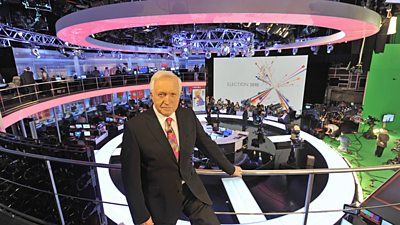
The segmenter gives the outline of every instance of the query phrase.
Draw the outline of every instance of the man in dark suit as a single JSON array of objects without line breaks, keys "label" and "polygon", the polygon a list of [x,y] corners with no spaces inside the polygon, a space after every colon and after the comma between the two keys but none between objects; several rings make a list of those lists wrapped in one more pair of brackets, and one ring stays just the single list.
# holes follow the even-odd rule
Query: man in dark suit
[{"label": "man in dark suit", "polygon": [[223,171],[234,176],[241,176],[241,168],[234,166],[228,161],[219,148],[204,131],[202,126],[191,109],[178,107],[182,87],[180,79],[171,72],[161,71],[153,75],[150,84],[150,90],[153,103],[153,108],[131,119],[125,126],[121,155],[122,177],[128,203],[135,224],[175,224],[182,212],[189,217],[191,223],[197,225],[220,224],[211,206],[212,202],[195,170],[192,166],[191,156],[195,146],[207,156],[216,162]]},{"label": "man in dark suit", "polygon": [[[26,67],[26,68],[21,75],[22,85],[28,85],[33,84],[35,83],[34,76],[33,72],[31,71],[30,67]],[[31,99],[29,100],[33,100],[34,98],[34,88],[33,86],[30,86],[26,87],[22,90],[23,94],[31,94],[31,95],[27,97]]]}]

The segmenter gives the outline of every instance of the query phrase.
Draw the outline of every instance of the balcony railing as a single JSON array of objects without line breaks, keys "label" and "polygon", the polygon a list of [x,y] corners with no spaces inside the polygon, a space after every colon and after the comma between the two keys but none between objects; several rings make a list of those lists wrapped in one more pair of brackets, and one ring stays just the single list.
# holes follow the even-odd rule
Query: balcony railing
[{"label": "balcony railing", "polygon": [[[56,179],[64,179],[54,175],[59,173],[59,167],[55,170],[52,165],[61,164],[63,168],[70,168],[70,166],[83,167],[91,168],[90,170],[102,168],[116,170],[121,170],[120,164],[105,164],[76,160],[47,156],[2,148],[0,148],[1,163],[12,162],[7,165],[3,165],[0,178],[0,196],[3,198],[12,198],[15,193],[22,189],[26,193],[25,198],[19,198],[20,201],[33,203],[29,200],[36,196],[51,195],[56,204],[56,210],[49,212],[57,215],[57,222],[54,217],[50,221],[46,221],[46,218],[37,218],[27,213],[20,212],[10,207],[1,202],[0,207],[24,218],[39,224],[67,224],[65,217],[69,217],[73,214],[68,206],[68,201],[73,201],[86,202],[90,203],[84,209],[90,208],[90,204],[97,207],[102,204],[107,204],[127,207],[127,205],[115,202],[109,202],[103,201],[98,198],[89,198],[76,195],[62,193],[64,187],[58,185],[63,182]],[[314,182],[315,175],[322,174],[360,172],[387,170],[396,170],[400,169],[400,165],[388,165],[384,166],[377,166],[358,168],[314,169],[278,170],[256,170],[258,171],[246,170],[243,171],[243,176],[279,176],[286,175],[290,176],[301,175],[308,175],[308,183],[303,212],[274,212],[252,213],[230,212],[216,212],[216,214],[223,215],[277,215],[304,214],[303,220],[301,224],[307,224],[307,219],[310,213],[321,213],[340,212],[344,209],[320,210],[309,211],[309,209]],[[47,173],[51,185],[50,190],[43,189],[24,184],[24,182],[17,182],[4,177],[4,173],[17,175],[18,170],[29,168],[29,165],[25,168],[20,168],[11,166],[17,161],[24,161],[26,164],[30,162],[40,163]],[[200,175],[213,176],[226,176],[225,172],[218,170],[196,170]],[[103,217],[99,216],[98,224],[107,224],[104,214]],[[381,207],[396,206],[400,205],[400,203],[377,206],[373,208]],[[24,174],[21,179],[28,180],[30,175]],[[90,212],[83,211],[81,217],[87,219],[86,213]],[[12,190],[5,188],[8,184],[16,188]],[[34,208],[27,212],[35,212]],[[45,176],[40,179],[46,179]],[[38,197],[37,201],[41,201]]]},{"label": "balcony railing", "polygon": [[[142,74],[138,76],[130,75],[124,75],[105,77],[90,77],[83,79],[73,79],[56,81],[42,82],[38,82],[33,84],[18,86],[11,86],[1,89],[0,90],[0,110],[3,116],[7,115],[20,109],[36,103],[57,97],[94,90],[127,86],[131,86],[145,84],[149,84],[152,74]],[[205,81],[205,73],[199,73],[198,76],[193,73],[187,72],[179,75],[182,81]]]}]

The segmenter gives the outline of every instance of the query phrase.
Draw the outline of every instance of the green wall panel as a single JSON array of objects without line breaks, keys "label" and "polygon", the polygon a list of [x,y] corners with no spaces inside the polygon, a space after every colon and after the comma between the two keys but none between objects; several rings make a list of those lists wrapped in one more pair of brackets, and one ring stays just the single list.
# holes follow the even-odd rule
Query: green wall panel
[{"label": "green wall panel", "polygon": [[391,113],[395,113],[395,122],[386,124],[389,130],[400,130],[400,44],[386,44],[384,53],[373,55],[370,71],[368,74],[367,83],[364,99],[364,108],[363,117],[365,118],[369,115],[373,116],[381,120],[383,114]]}]

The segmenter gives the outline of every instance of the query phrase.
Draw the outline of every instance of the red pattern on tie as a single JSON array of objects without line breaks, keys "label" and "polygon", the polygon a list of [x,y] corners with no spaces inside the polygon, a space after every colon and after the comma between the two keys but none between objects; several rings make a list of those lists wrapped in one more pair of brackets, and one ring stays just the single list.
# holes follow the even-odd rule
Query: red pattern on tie
[{"label": "red pattern on tie", "polygon": [[179,161],[179,147],[176,135],[173,129],[171,124],[173,119],[169,117],[166,120],[166,127],[165,127],[167,135],[167,138],[170,144],[174,154],[177,161]]}]

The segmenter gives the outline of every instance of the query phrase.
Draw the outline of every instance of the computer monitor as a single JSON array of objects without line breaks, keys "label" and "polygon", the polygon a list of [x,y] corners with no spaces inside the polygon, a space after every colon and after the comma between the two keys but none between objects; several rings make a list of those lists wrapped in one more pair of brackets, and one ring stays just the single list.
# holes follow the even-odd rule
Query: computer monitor
[{"label": "computer monitor", "polygon": [[70,125],[69,128],[71,129],[75,129],[76,128],[75,125]]},{"label": "computer monitor", "polygon": [[56,76],[55,79],[57,81],[61,81],[62,79],[62,77]]},{"label": "computer monitor", "polygon": [[81,135],[81,133],[82,132],[79,131],[75,132],[75,136],[78,137],[82,136]]},{"label": "computer monitor", "polygon": [[75,136],[74,132],[70,132],[69,135],[70,136],[72,137]]},{"label": "computer monitor", "polygon": [[119,119],[119,123],[118,121],[119,124],[124,124],[125,123],[125,119]]},{"label": "computer monitor", "polygon": [[375,224],[380,224],[381,218],[377,215],[366,209],[362,209],[360,212],[360,215],[364,218],[365,218],[371,222]]},{"label": "computer monitor", "polygon": [[343,218],[341,221],[340,225],[354,225],[352,223]]},{"label": "computer monitor", "polygon": [[344,204],[343,208],[344,213],[356,215],[358,215],[360,211],[359,209],[356,209],[356,207],[348,204]]},{"label": "computer monitor", "polygon": [[216,140],[218,137],[218,135],[214,133],[211,133],[210,136],[212,140]]},{"label": "computer monitor", "polygon": [[78,129],[82,129],[83,125],[82,127],[82,124],[75,124],[75,127]]},{"label": "computer monitor", "polygon": [[86,137],[90,137],[91,136],[91,132],[89,131],[84,131],[84,136]]},{"label": "computer monitor", "polygon": [[383,219],[382,218],[382,222],[381,225],[393,225],[393,224]]},{"label": "computer monitor", "polygon": [[83,128],[86,129],[90,129],[90,124],[83,124]]},{"label": "computer monitor", "polygon": [[395,115],[393,114],[384,114],[383,117],[382,122],[386,123],[389,122],[393,122],[394,120]]}]

